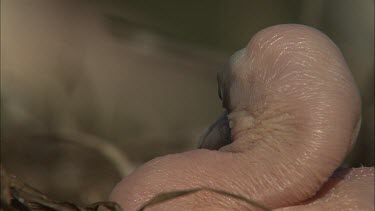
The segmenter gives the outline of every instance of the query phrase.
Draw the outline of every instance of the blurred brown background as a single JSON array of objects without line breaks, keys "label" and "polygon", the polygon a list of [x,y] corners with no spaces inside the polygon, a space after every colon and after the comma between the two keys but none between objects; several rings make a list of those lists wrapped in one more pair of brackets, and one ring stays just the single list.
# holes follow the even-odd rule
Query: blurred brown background
[{"label": "blurred brown background", "polygon": [[374,166],[374,0],[300,0],[268,1],[231,0],[184,1],[164,0],[157,1],[125,0],[76,1],[72,0],[1,0],[1,161],[6,168],[23,180],[56,198],[82,203],[89,203],[105,199],[116,182],[138,165],[157,156],[184,151],[195,148],[200,134],[220,113],[221,108],[216,89],[216,72],[225,64],[232,53],[243,47],[256,32],[268,26],[284,23],[300,23],[316,27],[328,35],[342,50],[360,88],[363,101],[363,122],[359,139],[353,151],[345,162],[346,166]]}]

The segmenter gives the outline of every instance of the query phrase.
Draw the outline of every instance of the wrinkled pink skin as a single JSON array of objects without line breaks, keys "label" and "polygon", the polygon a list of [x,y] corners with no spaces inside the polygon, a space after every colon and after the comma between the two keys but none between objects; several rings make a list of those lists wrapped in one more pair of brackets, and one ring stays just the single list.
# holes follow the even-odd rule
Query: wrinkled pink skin
[{"label": "wrinkled pink skin", "polygon": [[[373,207],[373,168],[352,170],[358,179],[340,179],[342,185],[332,190],[331,180],[327,183],[332,196],[320,193],[311,201],[298,205],[312,197],[318,192],[340,164],[350,149],[357,135],[360,123],[360,97],[355,83],[340,51],[325,35],[314,29],[299,25],[278,25],[263,30],[256,34],[245,49],[238,52],[231,58],[231,69],[223,73],[226,105],[229,115],[232,143],[217,150],[200,149],[187,152],[159,157],[143,165],[117,185],[110,198],[120,203],[125,210],[134,210],[158,193],[205,186],[246,196],[270,208],[290,207],[283,209],[300,210],[304,208],[317,211],[324,207],[332,209],[345,205],[334,198],[336,192],[348,196],[339,200],[346,200],[352,197],[360,197],[372,203],[356,203],[352,208],[363,206],[367,209]],[[151,210],[254,210],[249,205],[224,196],[203,191],[195,194],[180,198],[155,206]],[[356,192],[351,194],[348,187],[357,188]],[[367,198],[362,196],[367,193]]]}]

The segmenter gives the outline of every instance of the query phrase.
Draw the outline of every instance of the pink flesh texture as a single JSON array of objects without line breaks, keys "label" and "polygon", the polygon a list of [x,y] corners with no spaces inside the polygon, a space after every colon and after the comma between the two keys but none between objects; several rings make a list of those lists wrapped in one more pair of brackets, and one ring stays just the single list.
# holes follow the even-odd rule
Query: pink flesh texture
[{"label": "pink flesh texture", "polygon": [[[360,121],[360,98],[354,81],[341,53],[330,39],[317,30],[302,25],[279,25],[262,30],[253,37],[247,47],[232,58],[232,69],[225,75],[229,85],[229,116],[233,143],[223,147],[218,151],[200,149],[178,154],[164,156],[150,161],[122,180],[113,191],[111,199],[117,201],[127,210],[134,210],[146,201],[161,192],[199,187],[209,187],[243,195],[271,208],[275,208],[297,204],[313,196],[340,164],[356,138]],[[217,210],[225,209],[238,210],[252,209],[252,207],[233,199],[202,191],[196,194],[174,200],[155,207],[151,210],[179,210],[183,207],[188,209]]]},{"label": "pink flesh texture", "polygon": [[364,210],[374,210],[374,167],[361,167],[363,168],[346,169],[336,173],[334,175],[322,188],[317,194],[317,195],[300,205],[277,209],[277,211],[310,211],[333,210],[347,211]]}]

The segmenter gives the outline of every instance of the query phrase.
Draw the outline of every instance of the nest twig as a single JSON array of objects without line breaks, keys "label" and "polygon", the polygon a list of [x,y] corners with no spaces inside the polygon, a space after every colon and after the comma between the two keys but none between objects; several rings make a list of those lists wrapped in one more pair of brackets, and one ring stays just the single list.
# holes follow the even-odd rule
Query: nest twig
[{"label": "nest twig", "polygon": [[108,201],[94,203],[83,207],[69,202],[62,202],[50,199],[42,193],[28,185],[20,181],[14,176],[7,173],[1,165],[1,200],[0,211],[14,211],[18,210],[25,211],[96,211],[100,210],[117,211],[123,211],[117,203]]}]

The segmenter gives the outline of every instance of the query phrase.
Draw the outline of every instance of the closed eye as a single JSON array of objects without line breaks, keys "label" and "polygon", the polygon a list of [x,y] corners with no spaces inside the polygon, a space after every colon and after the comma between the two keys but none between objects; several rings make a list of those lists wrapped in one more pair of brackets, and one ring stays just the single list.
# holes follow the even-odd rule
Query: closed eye
[{"label": "closed eye", "polygon": [[218,91],[218,95],[221,101],[222,99],[223,101],[223,91],[221,87],[221,81],[219,73],[217,75],[217,79]]},{"label": "closed eye", "polygon": [[229,101],[229,97],[227,93],[225,92],[229,91],[225,89],[227,89],[227,85],[226,82],[227,82],[225,78],[226,74],[224,74],[228,71],[229,71],[230,66],[231,65],[227,64],[223,67],[223,69],[217,73],[218,94],[218,95],[222,102],[222,107],[225,109],[229,109],[228,105]]}]

